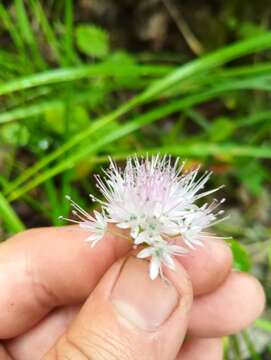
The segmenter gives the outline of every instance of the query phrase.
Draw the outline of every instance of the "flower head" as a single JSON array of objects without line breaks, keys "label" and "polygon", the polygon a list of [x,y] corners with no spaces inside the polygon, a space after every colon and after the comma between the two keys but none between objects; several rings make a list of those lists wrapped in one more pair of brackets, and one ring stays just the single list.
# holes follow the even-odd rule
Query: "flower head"
[{"label": "flower head", "polygon": [[107,228],[107,223],[114,223],[118,228],[128,229],[131,237],[135,245],[147,246],[137,255],[141,258],[150,256],[150,275],[153,279],[162,273],[162,264],[174,269],[173,255],[183,255],[187,252],[184,248],[173,243],[173,238],[181,237],[188,247],[193,248],[198,245],[202,245],[207,234],[205,230],[220,220],[221,211],[215,210],[223,201],[214,201],[210,204],[206,203],[200,207],[196,204],[197,200],[218,190],[218,188],[207,191],[203,190],[211,174],[210,172],[205,172],[202,176],[198,176],[199,168],[188,172],[183,171],[184,165],[179,163],[178,159],[173,162],[170,156],[163,156],[157,155],[152,157],[140,158],[136,156],[128,158],[125,168],[121,170],[111,159],[109,168],[105,171],[103,177],[97,176],[97,186],[103,196],[103,200],[97,199],[91,195],[92,199],[100,203],[102,209],[101,213],[96,212],[91,216],[71,200],[74,214],[79,217],[79,221],[75,221],[83,228],[92,232],[87,240],[94,244],[104,236]]}]

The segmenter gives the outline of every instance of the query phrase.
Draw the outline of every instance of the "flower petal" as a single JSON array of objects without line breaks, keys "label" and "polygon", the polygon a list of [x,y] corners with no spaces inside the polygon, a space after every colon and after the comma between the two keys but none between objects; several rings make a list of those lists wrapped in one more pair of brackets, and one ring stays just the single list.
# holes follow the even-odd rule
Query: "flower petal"
[{"label": "flower petal", "polygon": [[92,242],[96,241],[100,239],[100,238],[101,237],[96,234],[92,234],[86,238],[85,241],[88,242]]},{"label": "flower petal", "polygon": [[157,278],[159,274],[160,270],[161,263],[160,260],[157,256],[153,256],[151,260],[150,265],[149,273],[151,280],[153,280]]},{"label": "flower petal", "polygon": [[165,254],[163,257],[163,261],[167,267],[168,267],[172,270],[175,270],[175,263],[173,259],[169,254]]},{"label": "flower petal", "polygon": [[151,247],[147,247],[149,248],[145,248],[142,250],[137,254],[137,258],[145,258],[149,257],[153,255],[153,248]]}]

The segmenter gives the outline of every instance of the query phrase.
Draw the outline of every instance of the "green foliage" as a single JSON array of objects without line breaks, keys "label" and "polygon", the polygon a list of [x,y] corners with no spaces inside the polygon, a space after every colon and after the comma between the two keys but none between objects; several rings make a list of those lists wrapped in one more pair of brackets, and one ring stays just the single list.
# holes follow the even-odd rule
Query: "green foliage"
[{"label": "green foliage", "polygon": [[10,233],[14,233],[19,232],[25,230],[25,226],[24,225],[3,195],[0,193],[0,218],[1,220],[2,218],[6,225],[9,232]]},{"label": "green foliage", "polygon": [[240,243],[234,240],[230,240],[229,243],[230,244],[233,255],[233,268],[236,270],[245,272],[249,272],[251,269],[251,259],[249,254],[245,247]]},{"label": "green foliage", "polygon": [[27,127],[21,124],[14,123],[12,124],[8,124],[2,127],[1,129],[0,138],[2,143],[7,145],[22,146],[26,146],[30,138],[30,134],[29,131]]},{"label": "green foliage", "polygon": [[[24,210],[37,215],[37,224],[58,225],[58,215],[68,215],[69,209],[63,197],[71,193],[78,202],[87,205],[87,193],[96,191],[88,177],[108,161],[108,154],[119,162],[135,152],[139,154],[169,153],[187,159],[188,168],[197,164],[212,168],[216,174],[213,181],[227,184],[221,195],[229,199],[228,210],[237,213],[242,220],[234,215],[221,231],[224,236],[234,236],[235,240],[230,241],[234,259],[234,269],[241,271],[253,271],[255,265],[259,274],[271,272],[270,222],[268,217],[270,192],[271,128],[270,94],[271,86],[271,33],[261,24],[249,18],[242,19],[225,7],[226,16],[209,20],[223,25],[223,34],[212,30],[217,39],[202,38],[202,48],[211,50],[198,57],[172,49],[173,36],[162,50],[153,50],[150,43],[132,44],[128,42],[129,51],[123,47],[123,37],[118,44],[116,35],[98,25],[91,19],[77,15],[80,6],[71,0],[65,2],[29,0],[12,0],[9,5],[0,4],[0,69],[0,219],[5,231],[5,237],[33,224],[26,217]],[[250,249],[256,245],[264,249],[264,263],[254,265],[254,252]],[[257,358],[250,339],[245,335],[244,339],[252,357]],[[270,332],[270,323],[264,319],[255,325]],[[229,344],[238,352],[238,338],[232,338]],[[271,293],[266,284],[269,305]],[[121,29],[125,36],[131,29]]]},{"label": "green foliage", "polygon": [[257,319],[259,320],[256,320],[255,325],[257,328],[268,331],[269,332],[271,332],[271,321],[261,319]]},{"label": "green foliage", "polygon": [[96,26],[92,25],[81,24],[76,27],[76,39],[77,45],[80,51],[85,54],[94,57],[103,59],[109,52],[109,43],[108,34],[102,29]]},{"label": "green foliage", "polygon": [[265,168],[259,163],[256,160],[252,159],[249,164],[247,164],[239,175],[241,180],[246,186],[252,195],[257,196],[262,192],[264,182],[267,180],[269,175]]},{"label": "green foliage", "polygon": [[226,141],[231,139],[235,130],[235,125],[231,119],[226,117],[219,117],[212,123],[208,130],[209,131],[210,139],[214,142],[221,142]]}]

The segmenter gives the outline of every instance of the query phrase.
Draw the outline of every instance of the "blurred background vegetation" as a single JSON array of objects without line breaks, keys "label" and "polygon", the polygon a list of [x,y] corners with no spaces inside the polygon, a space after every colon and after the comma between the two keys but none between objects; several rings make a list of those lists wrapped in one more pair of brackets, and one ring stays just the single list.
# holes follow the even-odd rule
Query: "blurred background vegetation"
[{"label": "blurred background vegetation", "polygon": [[187,160],[186,164],[188,168],[199,164],[214,171],[213,185],[226,184],[220,195],[227,198],[227,210],[231,217],[216,230],[221,234],[234,237],[231,242],[236,269],[253,272],[265,286],[268,302],[267,312],[250,330],[225,340],[225,359],[271,359],[271,324],[270,320],[271,288],[271,199],[270,195],[271,157],[271,31],[271,10],[269,1],[228,0],[223,2],[213,0],[182,2],[171,0],[119,0],[46,0],[15,0],[0,2],[0,236],[1,240],[25,228],[60,224],[57,216],[69,214],[69,207],[64,195],[69,194],[82,205],[89,208],[88,193],[95,191],[92,175],[107,163],[108,155],[121,162],[127,155],[137,153],[169,153]]}]

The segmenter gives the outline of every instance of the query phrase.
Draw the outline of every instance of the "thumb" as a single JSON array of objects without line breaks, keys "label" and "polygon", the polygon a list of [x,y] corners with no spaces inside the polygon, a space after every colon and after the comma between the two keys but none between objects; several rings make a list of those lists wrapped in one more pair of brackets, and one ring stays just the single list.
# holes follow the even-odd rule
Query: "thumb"
[{"label": "thumb", "polygon": [[165,269],[165,274],[170,283],[160,278],[150,280],[148,273],[149,262],[131,256],[116,263],[111,267],[101,280],[82,308],[79,314],[68,330],[59,340],[53,349],[45,356],[44,360],[63,359],[80,359],[111,360],[115,359],[130,360],[149,360],[154,359],[175,360],[185,336],[192,300],[192,290],[186,273],[180,264],[176,264],[176,271],[172,272]]}]

